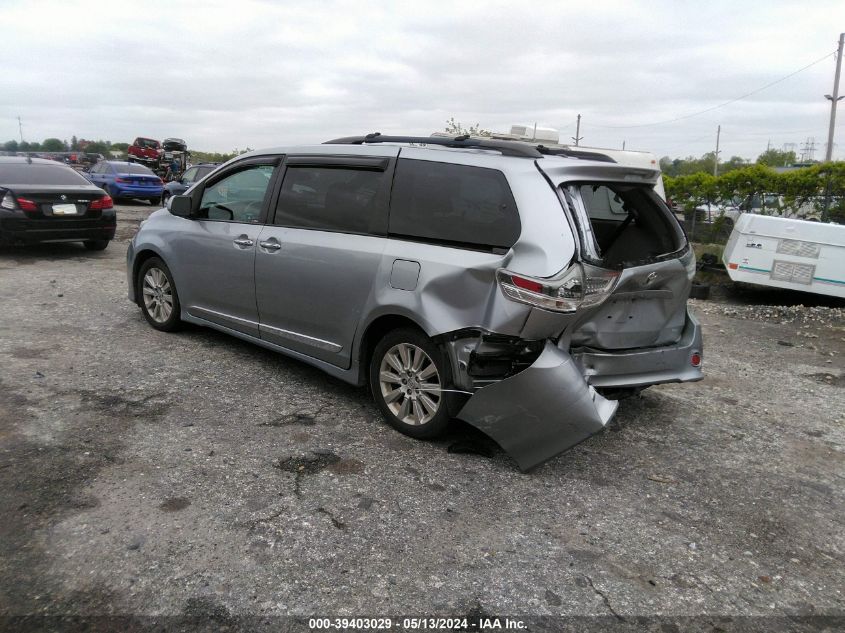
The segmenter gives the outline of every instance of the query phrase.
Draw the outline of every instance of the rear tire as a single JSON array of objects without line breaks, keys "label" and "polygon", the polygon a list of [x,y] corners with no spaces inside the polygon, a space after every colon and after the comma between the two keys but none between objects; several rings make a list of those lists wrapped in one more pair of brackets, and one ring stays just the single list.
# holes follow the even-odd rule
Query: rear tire
[{"label": "rear tire", "polygon": [[170,195],[168,192],[164,192],[161,197],[160,202],[162,207],[166,207],[168,199],[169,199]]},{"label": "rear tire", "polygon": [[137,294],[143,315],[149,324],[154,328],[161,331],[170,332],[178,330],[182,323],[180,319],[180,303],[173,278],[166,264],[159,257],[152,257],[144,262],[139,269],[136,281]]},{"label": "rear tire", "polygon": [[450,422],[449,406],[454,394],[442,391],[452,383],[449,361],[441,349],[420,331],[410,328],[402,328],[390,332],[377,344],[370,359],[369,380],[374,400],[388,423],[403,434],[420,439],[434,438],[442,434]]},{"label": "rear tire", "polygon": [[105,250],[108,246],[110,240],[88,240],[83,242],[84,247],[90,251],[100,251]]}]

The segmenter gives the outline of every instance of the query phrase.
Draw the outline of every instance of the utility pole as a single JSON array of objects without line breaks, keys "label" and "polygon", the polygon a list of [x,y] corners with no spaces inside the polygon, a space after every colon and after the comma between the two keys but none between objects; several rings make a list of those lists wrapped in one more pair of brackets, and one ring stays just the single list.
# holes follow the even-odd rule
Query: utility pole
[{"label": "utility pole", "polygon": [[843,97],[839,95],[839,83],[842,63],[843,51],[843,44],[845,44],[845,33],[841,33],[839,37],[835,75],[833,90],[832,95],[825,95],[826,98],[831,101],[831,108],[828,139],[826,150],[825,161],[829,163],[832,159],[832,155],[837,103]]},{"label": "utility pole", "polygon": [[624,140],[623,139],[622,150],[625,151],[626,147],[626,141]]},{"label": "utility pole", "polygon": [[22,125],[21,118],[22,117],[18,116],[19,127],[19,131],[21,142],[22,144],[23,142]]},{"label": "utility pole", "polygon": [[579,142],[583,137],[580,136],[580,127],[581,115],[579,114],[577,115],[576,134],[574,137],[571,137],[574,141],[576,147],[579,146]]},{"label": "utility pole", "polygon": [[721,127],[719,124],[717,127],[716,148],[714,156],[714,168],[713,173],[714,177],[718,175],[719,153],[720,153],[719,147],[720,141],[720,133]]}]

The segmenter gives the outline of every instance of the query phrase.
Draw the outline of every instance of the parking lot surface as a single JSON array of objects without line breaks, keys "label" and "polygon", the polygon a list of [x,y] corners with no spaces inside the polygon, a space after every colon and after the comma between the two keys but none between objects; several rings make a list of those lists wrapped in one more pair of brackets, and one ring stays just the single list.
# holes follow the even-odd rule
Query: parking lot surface
[{"label": "parking lot surface", "polygon": [[518,615],[600,615],[620,619],[641,615],[842,615],[845,605],[845,467],[845,325],[835,308],[792,316],[710,302],[692,302],[705,327],[705,379],[698,384],[658,386],[622,403],[610,428],[525,476],[497,449],[492,457],[448,450],[490,446],[459,423],[451,436],[435,443],[410,440],[385,425],[367,394],[292,360],[197,326],[169,335],[152,330],[126,296],[125,243],[152,208],[138,204],[118,207],[118,239],[103,253],[89,253],[76,244],[0,249],[0,615],[26,614],[265,615],[489,614]]}]

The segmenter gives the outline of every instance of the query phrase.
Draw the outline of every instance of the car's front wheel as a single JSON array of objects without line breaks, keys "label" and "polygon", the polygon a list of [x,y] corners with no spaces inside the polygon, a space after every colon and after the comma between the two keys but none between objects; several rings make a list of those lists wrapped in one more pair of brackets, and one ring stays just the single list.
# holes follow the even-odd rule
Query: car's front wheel
[{"label": "car's front wheel", "polygon": [[140,304],[144,317],[153,328],[163,331],[174,331],[181,325],[180,314],[180,305],[176,287],[169,269],[159,257],[152,257],[144,262],[138,272],[138,290],[140,297]]},{"label": "car's front wheel", "polygon": [[449,363],[441,349],[421,332],[410,328],[402,328],[388,333],[375,347],[370,363],[369,371],[370,385],[376,403],[389,424],[404,434],[417,438],[432,438],[442,434],[450,420],[448,401],[449,393],[444,390],[450,381]]}]

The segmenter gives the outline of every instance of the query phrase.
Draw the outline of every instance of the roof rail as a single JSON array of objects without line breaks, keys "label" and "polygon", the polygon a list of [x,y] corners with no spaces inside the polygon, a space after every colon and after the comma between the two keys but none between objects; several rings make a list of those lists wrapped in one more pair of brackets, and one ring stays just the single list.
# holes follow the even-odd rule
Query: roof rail
[{"label": "roof rail", "polygon": [[530,158],[542,158],[543,155],[536,146],[522,142],[479,139],[464,135],[454,137],[394,136],[382,135],[378,133],[374,133],[364,136],[355,136],[338,138],[326,142],[323,144],[360,144],[383,143],[409,143],[431,145],[437,145],[455,148],[483,149],[497,151],[506,156],[514,156]]}]

